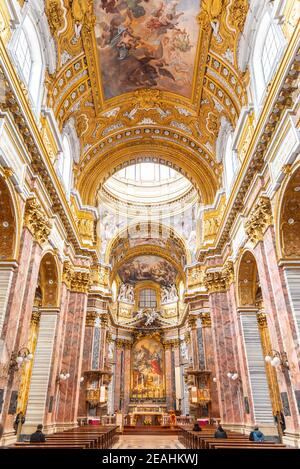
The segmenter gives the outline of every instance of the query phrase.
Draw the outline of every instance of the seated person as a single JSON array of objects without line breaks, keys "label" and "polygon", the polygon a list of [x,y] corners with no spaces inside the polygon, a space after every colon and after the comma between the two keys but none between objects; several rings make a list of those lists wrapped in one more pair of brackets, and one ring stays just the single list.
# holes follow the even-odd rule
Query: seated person
[{"label": "seated person", "polygon": [[219,424],[216,431],[214,435],[215,438],[225,438],[223,439],[227,438],[227,434],[225,430],[224,430],[220,424]]},{"label": "seated person", "polygon": [[46,441],[44,433],[42,431],[43,427],[44,426],[40,424],[37,426],[37,430],[31,435],[30,439],[30,443],[37,443],[44,442]]},{"label": "seated person", "polygon": [[250,441],[256,441],[263,442],[265,439],[264,434],[260,431],[258,426],[255,426],[253,431],[250,433],[249,438]]},{"label": "seated person", "polygon": [[202,431],[201,427],[200,427],[198,422],[197,421],[194,425],[194,426],[192,431],[199,432],[197,431]]}]

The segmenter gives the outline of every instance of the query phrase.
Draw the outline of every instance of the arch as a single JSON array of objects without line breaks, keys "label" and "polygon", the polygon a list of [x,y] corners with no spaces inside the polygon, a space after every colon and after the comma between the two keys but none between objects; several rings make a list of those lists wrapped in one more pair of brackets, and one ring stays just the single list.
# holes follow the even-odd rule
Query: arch
[{"label": "arch", "polygon": [[[77,180],[76,187],[82,198],[83,204],[88,205],[96,205],[97,194],[103,183],[117,171],[129,165],[138,163],[146,159],[170,166],[175,170],[181,173],[189,179],[201,197],[201,201],[205,204],[212,204],[218,188],[218,178],[214,171],[212,165],[205,161],[202,157],[184,149],[178,145],[173,143],[168,145],[164,139],[163,145],[159,139],[152,140],[145,143],[145,139],[138,141],[135,137],[135,141],[130,141],[130,146],[126,143],[120,145],[112,150],[109,150],[105,153],[91,158],[86,164],[82,173]],[[213,167],[217,167],[214,163]]]},{"label": "arch", "polygon": [[40,298],[40,307],[59,307],[59,294],[60,290],[59,283],[59,272],[58,263],[56,257],[52,252],[46,252],[43,256],[40,265],[39,273],[38,282],[36,293],[36,297]]},{"label": "arch", "polygon": [[[137,231],[137,227],[139,233],[142,232],[144,227],[146,227],[148,233],[149,225],[150,221],[146,221],[136,224],[132,224],[127,226],[123,229],[118,232],[110,241],[107,245],[105,253],[105,258],[104,262],[107,264],[111,264],[111,257],[114,249],[118,248],[118,246],[126,240],[130,238],[130,232],[134,235]],[[191,256],[190,251],[187,246],[185,240],[179,235],[175,231],[172,227],[167,226],[151,221],[150,229],[152,233],[157,234],[168,235],[167,240],[171,239],[181,248],[182,252],[182,256],[184,256],[186,260],[182,263],[185,265],[191,263]],[[151,245],[151,241],[147,243],[140,245],[144,247],[146,244]],[[130,246],[126,244],[126,249],[130,249]],[[158,237],[153,239],[160,239]],[[154,242],[152,246],[155,246]]]},{"label": "arch", "polygon": [[294,170],[291,176],[290,174],[286,185],[283,190],[280,203],[278,204],[279,208],[277,219],[278,220],[277,227],[279,243],[279,250],[282,258],[291,259],[300,259],[300,162]]},{"label": "arch", "polygon": [[260,286],[257,266],[256,259],[251,251],[248,250],[243,253],[238,268],[237,282],[238,294],[238,303],[239,307],[250,307],[257,308],[262,301],[261,289]]},{"label": "arch", "polygon": [[143,245],[142,247],[138,246],[139,247],[134,247],[128,250],[124,256],[114,265],[111,271],[111,276],[110,285],[114,281],[121,266],[136,257],[143,256],[157,256],[162,258],[169,262],[176,270],[181,281],[184,279],[184,271],[182,266],[172,257],[171,253],[166,252],[166,250],[158,246],[148,245]]},{"label": "arch", "polygon": [[19,243],[19,238],[18,219],[16,211],[16,202],[8,185],[4,177],[0,176],[0,249],[0,261],[17,259],[17,255]]}]

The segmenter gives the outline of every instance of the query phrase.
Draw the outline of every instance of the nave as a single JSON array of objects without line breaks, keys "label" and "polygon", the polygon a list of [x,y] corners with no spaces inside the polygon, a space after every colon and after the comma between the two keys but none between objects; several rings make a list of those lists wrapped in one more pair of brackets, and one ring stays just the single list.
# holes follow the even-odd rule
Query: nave
[{"label": "nave", "polygon": [[[111,450],[152,448],[197,450],[223,448],[274,449],[300,448],[300,112],[299,89],[300,67],[300,0],[0,0],[0,448],[11,454],[21,448],[55,448]],[[228,436],[215,441],[215,431]],[[192,433],[198,424],[203,431]]]}]

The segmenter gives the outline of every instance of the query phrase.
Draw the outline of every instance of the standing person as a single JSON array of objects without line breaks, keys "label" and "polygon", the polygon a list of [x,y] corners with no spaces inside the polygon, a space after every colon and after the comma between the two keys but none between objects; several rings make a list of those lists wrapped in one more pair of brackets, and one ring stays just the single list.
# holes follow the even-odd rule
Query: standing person
[{"label": "standing person", "polygon": [[214,435],[215,438],[222,438],[226,439],[227,438],[227,434],[226,432],[221,425],[222,424],[219,424],[216,431]]},{"label": "standing person", "polygon": [[30,443],[34,443],[45,442],[46,440],[44,433],[42,432],[43,426],[42,424],[39,424],[37,427],[36,431],[31,435],[30,439]]},{"label": "standing person", "polygon": [[21,433],[21,428],[24,423],[25,423],[25,417],[23,413],[24,412],[19,412],[16,416],[13,426],[14,430],[15,430],[15,434],[18,435]]}]

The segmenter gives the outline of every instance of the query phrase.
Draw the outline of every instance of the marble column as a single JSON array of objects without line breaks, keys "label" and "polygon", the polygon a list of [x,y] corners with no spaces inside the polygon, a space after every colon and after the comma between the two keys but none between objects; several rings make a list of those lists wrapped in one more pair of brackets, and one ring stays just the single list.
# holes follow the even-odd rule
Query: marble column
[{"label": "marble column", "polygon": [[[18,267],[13,275],[6,312],[1,333],[2,355],[4,360],[9,361],[12,351],[17,351],[28,343],[31,316],[33,308],[35,293],[38,277],[39,266],[41,261],[42,249],[41,245],[36,240],[33,233],[26,227],[23,230],[21,239],[18,263]],[[17,394],[21,379],[21,375],[17,373],[13,373],[4,378],[0,379],[0,387],[5,389],[4,400],[2,410],[2,420],[4,427],[4,441],[10,441],[10,438],[14,436],[13,425],[15,410],[9,410],[13,397]]]},{"label": "marble column", "polygon": [[123,407],[123,411],[125,414],[128,413],[128,408],[130,400],[131,378],[131,351],[132,343],[128,341],[127,340],[125,344],[124,359],[124,394]]},{"label": "marble column", "polygon": [[115,363],[115,377],[114,381],[115,385],[114,395],[115,411],[120,411],[121,409],[121,400],[123,396],[121,394],[121,375],[123,371],[123,367],[124,347],[124,343],[122,340],[118,339],[116,340]]},{"label": "marble column", "polygon": [[214,356],[213,339],[212,327],[210,313],[201,313],[202,332],[205,361],[205,368],[211,372],[211,383],[210,387],[211,397],[211,418],[220,418],[220,415],[218,397],[217,386],[213,379],[216,375],[215,358]]},{"label": "marble column", "polygon": [[172,392],[173,394],[172,385],[172,360],[171,355],[172,351],[171,348],[171,344],[166,343],[165,345],[164,343],[165,361],[165,383],[166,399],[167,411],[172,410],[173,410],[173,399]]}]

